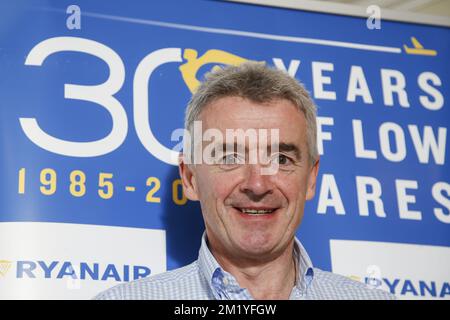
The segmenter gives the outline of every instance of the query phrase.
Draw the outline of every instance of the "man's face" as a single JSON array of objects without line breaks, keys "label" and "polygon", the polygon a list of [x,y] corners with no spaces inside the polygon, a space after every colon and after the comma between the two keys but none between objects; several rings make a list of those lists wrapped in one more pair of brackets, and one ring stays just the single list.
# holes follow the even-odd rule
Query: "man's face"
[{"label": "man's face", "polygon": [[[225,138],[226,129],[269,129],[279,129],[279,152],[276,156],[279,168],[275,174],[269,175],[261,174],[262,163],[232,165],[222,164],[210,164],[180,165],[180,170],[186,195],[192,200],[200,200],[209,244],[215,251],[230,256],[258,259],[282,252],[290,244],[303,216],[305,202],[314,196],[318,162],[310,164],[306,134],[306,121],[303,113],[287,100],[278,100],[263,104],[259,104],[239,97],[225,97],[212,102],[202,111],[200,118],[204,131],[211,128],[220,130]],[[227,154],[229,160],[233,155]],[[258,144],[258,148],[265,147]]]}]

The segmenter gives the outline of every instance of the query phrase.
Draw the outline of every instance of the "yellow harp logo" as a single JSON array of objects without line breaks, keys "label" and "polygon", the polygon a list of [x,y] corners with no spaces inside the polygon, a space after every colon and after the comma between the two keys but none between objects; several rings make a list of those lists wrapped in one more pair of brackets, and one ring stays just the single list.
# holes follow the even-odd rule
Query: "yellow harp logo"
[{"label": "yellow harp logo", "polygon": [[0,260],[0,275],[1,277],[6,275],[6,274],[10,268],[12,264],[12,262],[7,260]]},{"label": "yellow harp logo", "polygon": [[[185,49],[183,54],[183,58],[187,61],[179,67],[184,81],[189,89],[191,93],[195,93],[201,82],[197,78],[197,73],[200,68],[205,65],[212,63],[216,64],[234,65],[236,66],[249,60],[227,52],[222,50],[212,49],[207,51],[200,57],[198,57],[198,52],[193,49]],[[215,65],[212,69],[221,68],[217,65]]]}]

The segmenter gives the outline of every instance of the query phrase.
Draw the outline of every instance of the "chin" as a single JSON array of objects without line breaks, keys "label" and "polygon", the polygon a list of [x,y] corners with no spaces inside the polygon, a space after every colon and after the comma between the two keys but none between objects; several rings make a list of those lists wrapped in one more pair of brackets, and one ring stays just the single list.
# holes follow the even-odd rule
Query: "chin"
[{"label": "chin", "polygon": [[276,245],[273,238],[270,234],[249,234],[251,235],[246,235],[241,238],[239,245],[240,249],[245,253],[252,256],[264,254],[272,251],[272,250]]}]

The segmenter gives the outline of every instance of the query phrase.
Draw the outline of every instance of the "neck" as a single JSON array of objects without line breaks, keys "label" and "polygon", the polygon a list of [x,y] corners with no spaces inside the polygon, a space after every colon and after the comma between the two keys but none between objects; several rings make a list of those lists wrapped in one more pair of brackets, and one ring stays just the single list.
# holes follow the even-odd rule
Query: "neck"
[{"label": "neck", "polygon": [[281,254],[275,255],[266,259],[253,259],[251,260],[247,257],[235,257],[223,254],[219,251],[214,250],[214,248],[210,248],[215,258],[223,269],[234,276],[241,287],[248,289],[253,298],[262,300],[265,299],[288,299],[296,281],[296,263],[294,257],[294,240],[293,240]]}]

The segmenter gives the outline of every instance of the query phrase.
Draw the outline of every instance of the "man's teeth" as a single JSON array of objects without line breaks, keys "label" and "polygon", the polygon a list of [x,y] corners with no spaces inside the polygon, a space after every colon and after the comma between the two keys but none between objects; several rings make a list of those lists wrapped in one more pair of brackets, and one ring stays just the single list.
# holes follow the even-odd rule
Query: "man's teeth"
[{"label": "man's teeth", "polygon": [[272,211],[276,211],[273,209],[261,210],[249,209],[245,209],[241,208],[240,211],[247,214],[268,214],[274,212]]}]

